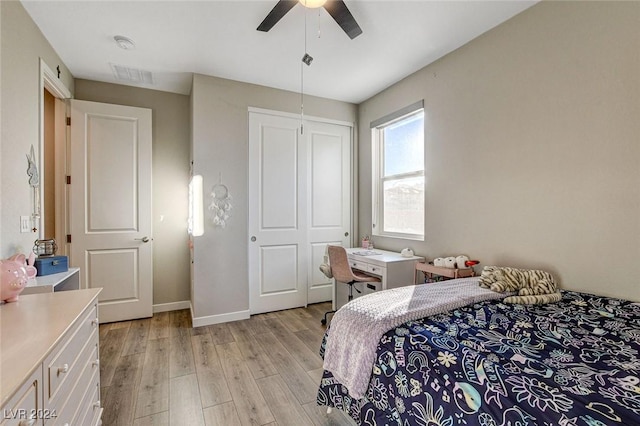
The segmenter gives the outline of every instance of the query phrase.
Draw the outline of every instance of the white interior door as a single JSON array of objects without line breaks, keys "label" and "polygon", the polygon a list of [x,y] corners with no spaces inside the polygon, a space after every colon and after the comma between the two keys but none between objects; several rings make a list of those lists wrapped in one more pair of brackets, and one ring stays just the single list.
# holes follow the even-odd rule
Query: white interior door
[{"label": "white interior door", "polygon": [[306,174],[302,172],[305,168],[306,148],[299,133],[300,121],[292,118],[253,113],[250,116],[249,183],[249,257],[250,309],[253,314],[303,306],[307,304],[306,263],[306,203],[301,200],[306,200]]},{"label": "white interior door", "polygon": [[256,112],[250,112],[249,125],[249,265],[250,309],[252,314],[291,308],[331,299],[331,282],[319,272],[318,267],[322,262],[327,242],[348,245],[351,223],[351,127],[305,120],[305,134],[300,133],[300,118]]},{"label": "white interior door", "polygon": [[349,247],[351,226],[352,193],[351,156],[351,128],[347,126],[321,122],[311,121],[305,124],[305,133],[309,159],[307,168],[309,185],[308,198],[309,213],[308,228],[308,248],[309,252],[308,273],[308,303],[324,302],[332,299],[332,281],[319,271],[319,266],[324,262],[325,248],[327,244]]},{"label": "white interior door", "polygon": [[99,308],[100,322],[110,322],[152,316],[152,264],[151,193],[152,113],[150,109],[72,100],[71,105],[70,205],[71,263],[81,269],[81,281],[85,287],[93,288],[102,287]]}]

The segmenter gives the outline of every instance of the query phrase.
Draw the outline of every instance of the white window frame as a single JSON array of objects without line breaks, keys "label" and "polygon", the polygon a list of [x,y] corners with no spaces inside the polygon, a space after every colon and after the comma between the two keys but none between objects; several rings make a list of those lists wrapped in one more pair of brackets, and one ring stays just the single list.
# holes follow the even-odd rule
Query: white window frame
[{"label": "white window frame", "polygon": [[[424,113],[424,108],[423,101],[420,101],[379,119],[371,123],[372,141],[372,230],[373,236],[379,236],[413,240],[424,241],[424,234],[416,234],[384,231],[384,195],[383,190],[385,182],[395,180],[416,177],[425,177],[425,165],[423,157],[423,167],[421,171],[397,174],[384,177],[384,129],[388,126],[405,119],[415,114]],[[423,216],[423,229],[424,229],[425,221]],[[425,206],[423,206],[423,215],[425,211]]]}]

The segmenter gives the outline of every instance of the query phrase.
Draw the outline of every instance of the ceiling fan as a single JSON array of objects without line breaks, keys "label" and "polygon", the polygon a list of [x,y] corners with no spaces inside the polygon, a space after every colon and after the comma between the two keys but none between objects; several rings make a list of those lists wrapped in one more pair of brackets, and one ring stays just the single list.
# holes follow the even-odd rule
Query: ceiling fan
[{"label": "ceiling fan", "polygon": [[363,33],[362,30],[345,4],[343,0],[279,0],[278,2],[258,27],[258,31],[268,32],[276,23],[298,3],[306,7],[311,8],[323,7],[333,18],[351,39],[353,39]]}]

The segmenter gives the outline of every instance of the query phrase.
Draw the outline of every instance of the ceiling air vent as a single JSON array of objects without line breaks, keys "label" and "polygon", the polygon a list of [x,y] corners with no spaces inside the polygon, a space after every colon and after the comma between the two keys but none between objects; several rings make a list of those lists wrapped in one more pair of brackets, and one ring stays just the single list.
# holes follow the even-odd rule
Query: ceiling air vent
[{"label": "ceiling air vent", "polygon": [[132,83],[142,84],[146,84],[150,85],[154,84],[153,78],[153,74],[149,71],[142,70],[121,65],[110,64],[115,78],[120,81]]}]

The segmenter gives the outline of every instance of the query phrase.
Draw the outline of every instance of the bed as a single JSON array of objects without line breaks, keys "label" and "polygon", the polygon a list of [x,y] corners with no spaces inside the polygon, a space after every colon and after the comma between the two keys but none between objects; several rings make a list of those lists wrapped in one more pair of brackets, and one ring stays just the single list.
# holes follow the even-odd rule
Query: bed
[{"label": "bed", "polygon": [[[543,305],[504,304],[501,299],[473,302],[446,312],[405,322],[385,332],[378,341],[364,396],[360,398],[352,397],[346,387],[329,371],[324,371],[318,392],[317,404],[343,410],[360,425],[443,426],[466,425],[640,425],[640,303],[563,290],[561,302]],[[320,352],[323,359],[332,331],[331,326],[325,334]]]}]

